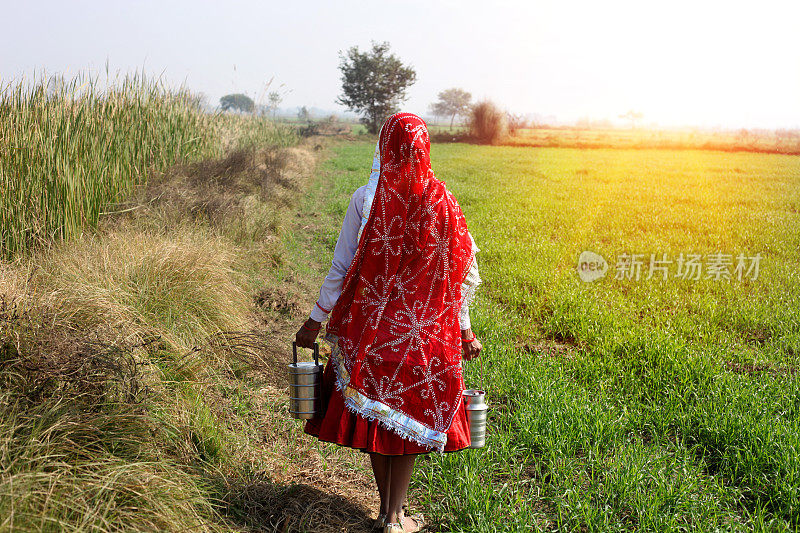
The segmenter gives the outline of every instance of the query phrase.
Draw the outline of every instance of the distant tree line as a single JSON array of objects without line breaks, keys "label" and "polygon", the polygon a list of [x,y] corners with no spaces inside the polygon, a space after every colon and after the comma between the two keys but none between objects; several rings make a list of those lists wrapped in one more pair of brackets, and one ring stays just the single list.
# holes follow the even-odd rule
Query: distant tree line
[{"label": "distant tree line", "polygon": [[[371,49],[364,51],[355,46],[340,54],[339,68],[341,72],[342,90],[336,101],[360,115],[360,120],[370,133],[376,133],[386,118],[400,109],[400,104],[407,99],[407,90],[417,79],[415,70],[390,52],[390,45],[386,42],[373,42]],[[469,119],[472,135],[483,142],[495,142],[504,135],[528,126],[524,117],[503,112],[490,102],[472,103],[472,94],[460,88],[451,88],[439,92],[437,101],[431,104],[430,111],[435,116],[448,118],[451,131],[457,118]],[[237,93],[223,96],[220,100],[220,106],[225,112],[230,110],[251,113],[256,109],[255,102],[246,95]],[[304,105],[298,112],[297,117],[301,122],[305,122],[310,134],[317,129],[312,123],[308,109]],[[268,109],[272,111],[273,118],[282,98],[278,92],[270,92]]]},{"label": "distant tree line", "polygon": [[[237,111],[245,113],[252,113],[256,111],[256,105],[253,99],[246,95],[241,93],[226,95],[220,98],[220,108],[224,111]],[[268,99],[269,104],[264,107],[260,107],[262,113],[265,112],[270,113],[274,117],[280,104],[284,99],[278,91],[269,92]]]}]

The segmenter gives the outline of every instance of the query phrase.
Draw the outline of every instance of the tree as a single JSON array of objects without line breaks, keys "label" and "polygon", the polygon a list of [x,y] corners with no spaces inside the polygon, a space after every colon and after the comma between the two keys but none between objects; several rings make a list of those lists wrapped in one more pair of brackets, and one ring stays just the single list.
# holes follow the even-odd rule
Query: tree
[{"label": "tree", "polygon": [[232,110],[230,109],[237,110],[244,112],[253,112],[255,105],[254,101],[246,95],[238,93],[236,94],[232,94],[226,95],[220,98],[220,105],[223,111]]},{"label": "tree", "polygon": [[400,59],[389,53],[389,42],[378,43],[372,42],[372,51],[361,53],[357,47],[351,47],[346,54],[340,52],[340,69],[342,73],[342,94],[337,98],[337,102],[362,115],[361,120],[371,133],[376,133],[384,120],[390,115],[399,110],[399,104],[406,99],[406,91],[416,80],[416,72],[409,66],[403,65]]},{"label": "tree", "polygon": [[279,106],[283,99],[283,97],[276,91],[274,91],[269,93],[268,97],[269,101],[269,107],[271,111],[274,119],[274,117]]},{"label": "tree", "polygon": [[454,120],[456,116],[466,116],[470,113],[471,107],[471,94],[459,88],[453,88],[440,92],[438,95],[439,100],[431,105],[431,112],[437,116],[451,116],[450,129],[452,130]]},{"label": "tree", "polygon": [[642,119],[644,115],[640,112],[637,112],[633,110],[629,110],[628,112],[622,115],[619,115],[619,118],[630,120],[632,130],[635,129],[637,122]]},{"label": "tree", "polygon": [[305,122],[310,122],[311,116],[306,106],[302,106],[298,111],[297,116],[300,121]]},{"label": "tree", "polygon": [[513,114],[507,111],[506,115],[507,119],[506,121],[509,133],[515,136],[518,130],[528,128],[531,122],[523,115],[519,114]]}]

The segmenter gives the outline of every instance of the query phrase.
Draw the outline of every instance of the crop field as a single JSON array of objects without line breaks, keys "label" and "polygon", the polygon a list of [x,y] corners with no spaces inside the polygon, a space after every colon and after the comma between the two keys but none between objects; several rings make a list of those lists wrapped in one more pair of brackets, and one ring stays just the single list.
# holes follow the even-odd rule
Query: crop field
[{"label": "crop field", "polygon": [[[662,531],[791,531],[800,527],[800,386],[796,373],[800,349],[800,158],[783,155],[694,151],[487,147],[446,143],[432,146],[433,169],[458,198],[480,250],[478,257],[483,284],[472,312],[474,330],[484,343],[485,382],[476,363],[466,363],[466,385],[487,388],[491,415],[486,448],[441,456],[433,454],[420,461],[412,485],[415,499],[440,531],[623,530]],[[329,214],[343,215],[350,193],[366,179],[374,144],[350,143],[337,146],[327,206]],[[590,282],[578,276],[579,256],[585,251],[601,255],[607,263],[605,276]],[[338,228],[330,227],[322,238],[333,246]]]},{"label": "crop field", "polygon": [[738,131],[714,131],[690,129],[676,129],[654,130],[646,128],[560,128],[539,127],[520,129],[501,144],[515,146],[597,148],[701,149],[738,152],[742,151],[799,155],[800,151],[800,132],[793,130],[764,131],[743,129]]}]

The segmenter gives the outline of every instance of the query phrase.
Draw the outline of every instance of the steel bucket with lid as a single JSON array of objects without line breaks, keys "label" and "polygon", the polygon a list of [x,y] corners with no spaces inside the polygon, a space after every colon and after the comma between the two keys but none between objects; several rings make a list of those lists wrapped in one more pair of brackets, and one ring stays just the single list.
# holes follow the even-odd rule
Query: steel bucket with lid
[{"label": "steel bucket with lid", "polygon": [[317,342],[313,345],[314,361],[297,361],[297,344],[293,341],[293,362],[288,365],[289,375],[289,381],[290,413],[293,418],[302,419],[311,419],[321,414],[321,396],[323,369],[323,365],[319,364],[319,347]]},{"label": "steel bucket with lid", "polygon": [[[485,401],[485,390],[479,389],[467,389],[463,391],[462,395],[465,406],[471,441],[470,448],[484,448],[485,442],[488,407]],[[482,360],[480,360],[481,378],[484,383]]]}]

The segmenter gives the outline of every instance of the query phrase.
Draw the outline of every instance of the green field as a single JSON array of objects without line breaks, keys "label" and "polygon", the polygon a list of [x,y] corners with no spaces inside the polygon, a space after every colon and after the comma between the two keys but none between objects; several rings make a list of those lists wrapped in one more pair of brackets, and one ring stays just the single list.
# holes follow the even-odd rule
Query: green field
[{"label": "green field", "polygon": [[[310,439],[289,415],[285,372],[292,336],[310,308],[328,265],[351,193],[367,180],[375,143],[365,136],[299,138],[294,130],[257,117],[203,114],[190,93],[174,93],[134,76],[108,92],[71,84],[47,94],[44,84],[13,88],[0,98],[0,156],[0,483],[0,531],[369,531],[378,504],[366,455]],[[434,531],[794,530],[800,527],[800,399],[795,371],[800,347],[800,157],[689,150],[624,150],[434,144],[433,167],[458,197],[478,246],[483,285],[472,313],[475,330],[484,342],[485,383],[475,363],[467,364],[466,384],[487,388],[491,422],[487,448],[419,460],[410,507],[424,511]],[[731,261],[714,279],[687,280],[676,277],[680,255],[711,264],[715,253]],[[601,254],[611,267],[605,277],[590,283],[579,280],[576,263],[582,250]],[[617,279],[617,263],[626,253],[640,260],[641,274]],[[667,259],[667,279],[648,278],[650,256]],[[760,257],[758,274],[736,266],[739,258]]]},{"label": "green field", "polygon": [[[790,156],[692,151],[600,150],[497,147],[448,144],[432,147],[433,168],[458,198],[480,250],[478,257],[484,283],[472,314],[475,331],[484,342],[485,384],[475,364],[467,364],[466,384],[488,388],[491,413],[487,448],[423,459],[413,481],[414,495],[438,531],[794,530],[800,526],[800,385],[794,373],[800,353],[800,265],[800,158]],[[333,175],[327,211],[332,215],[343,215],[350,193],[365,180],[374,144],[340,144],[329,167]],[[724,269],[702,271],[700,280],[677,278],[677,257],[697,254],[706,269],[718,252],[731,258],[728,280]],[[586,249],[603,255],[610,265],[606,277],[590,283],[581,282],[576,271],[579,254]],[[640,279],[615,279],[621,254],[644,254]],[[659,274],[647,280],[650,254],[670,260],[666,280]],[[759,272],[735,271],[739,254],[748,260],[760,254]],[[332,225],[322,238],[332,247],[337,231]]]}]

